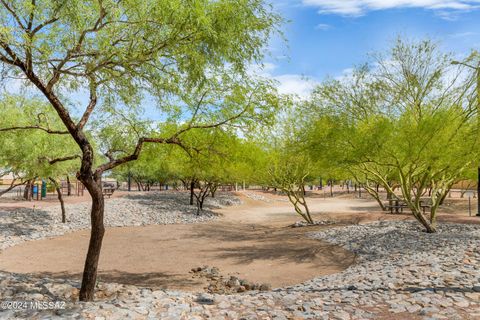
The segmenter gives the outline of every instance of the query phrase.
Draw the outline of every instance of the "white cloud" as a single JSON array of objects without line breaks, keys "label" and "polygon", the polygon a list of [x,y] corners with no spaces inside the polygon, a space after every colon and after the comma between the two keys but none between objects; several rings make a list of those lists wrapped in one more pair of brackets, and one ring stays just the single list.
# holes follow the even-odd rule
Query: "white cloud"
[{"label": "white cloud", "polygon": [[276,81],[278,85],[278,89],[279,93],[284,94],[293,94],[297,95],[301,98],[307,98],[315,87],[319,84],[319,82],[311,78],[298,74],[275,74],[275,70],[278,69],[276,65],[272,63],[264,63],[263,66],[258,65],[254,65],[250,66],[249,71],[250,74],[272,79]]},{"label": "white cloud", "polygon": [[340,1],[336,0],[303,0],[303,4],[318,7],[320,13],[327,13],[351,16],[359,16],[364,14],[369,11],[390,9],[399,8],[422,8],[434,10],[441,10],[446,17],[445,10],[451,10],[464,11],[479,8],[480,0],[344,0]]},{"label": "white cloud", "polygon": [[315,27],[315,30],[322,30],[322,31],[331,29],[332,28],[331,25],[320,23],[321,24],[317,24]]},{"label": "white cloud", "polygon": [[283,74],[285,75],[273,76],[274,79],[279,82],[278,89],[280,93],[285,94],[295,94],[302,98],[306,98],[310,95],[312,91],[319,83],[312,79],[307,78],[304,76],[296,74]]}]

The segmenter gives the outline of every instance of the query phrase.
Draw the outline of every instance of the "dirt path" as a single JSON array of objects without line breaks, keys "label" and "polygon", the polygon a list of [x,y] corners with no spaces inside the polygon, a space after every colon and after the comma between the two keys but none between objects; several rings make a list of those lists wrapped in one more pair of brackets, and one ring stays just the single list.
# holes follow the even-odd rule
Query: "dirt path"
[{"label": "dirt path", "polygon": [[[159,225],[139,227],[107,228],[99,266],[99,280],[154,287],[199,291],[206,287],[206,281],[191,276],[190,269],[205,265],[218,267],[223,275],[234,275],[252,282],[268,283],[275,287],[291,285],[322,275],[341,271],[353,263],[354,255],[342,249],[317,240],[308,239],[304,234],[324,227],[288,228],[289,224],[299,220],[284,197],[263,193],[261,199],[252,200],[248,192],[239,194],[243,201],[242,205],[216,210],[223,216],[218,221],[200,224],[180,225]],[[88,231],[84,230],[60,237],[24,243],[0,252],[0,270],[22,273],[33,273],[53,277],[72,277],[80,280],[80,276],[88,243]],[[387,215],[378,211],[375,201],[363,199],[329,199],[314,195],[307,200],[316,220],[333,219],[345,224],[358,223],[382,219],[411,219],[409,215]]]},{"label": "dirt path", "polygon": [[[253,282],[268,283],[275,287],[295,284],[319,275],[337,272],[351,265],[354,258],[352,254],[340,248],[315,240],[306,239],[304,233],[319,228],[290,228],[285,226],[298,220],[292,213],[290,205],[283,201],[268,202],[251,199],[242,195],[243,205],[217,210],[224,216],[217,221],[200,224],[113,228],[107,228],[100,263],[100,280],[154,287],[170,288],[188,290],[201,290],[205,285],[204,280],[193,278],[189,272],[192,268],[206,265],[218,267],[221,273],[227,275],[235,275]],[[61,277],[66,276],[80,278],[88,241],[88,231],[84,230],[55,238],[28,242],[8,249],[0,253],[0,269],[11,272],[40,274],[53,277]]]}]

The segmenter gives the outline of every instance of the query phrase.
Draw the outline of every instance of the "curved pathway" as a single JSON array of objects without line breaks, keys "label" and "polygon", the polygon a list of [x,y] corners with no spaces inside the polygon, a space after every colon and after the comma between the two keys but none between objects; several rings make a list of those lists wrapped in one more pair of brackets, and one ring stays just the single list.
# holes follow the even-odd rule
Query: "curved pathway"
[{"label": "curved pathway", "polygon": [[[203,291],[207,284],[205,278],[192,277],[190,269],[206,265],[217,267],[224,276],[231,275],[257,283],[267,283],[274,287],[280,287],[303,282],[316,276],[334,273],[346,269],[353,261],[354,255],[342,248],[317,240],[307,238],[303,233],[320,229],[323,227],[303,228],[290,228],[286,226],[298,220],[289,203],[282,198],[268,195],[262,200],[249,198],[249,194],[239,194],[244,204],[215,210],[223,217],[206,223],[107,228],[99,268],[99,281],[123,283],[154,288],[164,288],[194,291]],[[26,273],[59,278],[80,279],[89,236],[88,229],[53,238],[26,242],[0,252],[0,270],[19,273]],[[321,211],[320,207],[333,208],[327,199],[313,199],[312,205]],[[348,211],[348,207],[337,207],[337,211]]]}]

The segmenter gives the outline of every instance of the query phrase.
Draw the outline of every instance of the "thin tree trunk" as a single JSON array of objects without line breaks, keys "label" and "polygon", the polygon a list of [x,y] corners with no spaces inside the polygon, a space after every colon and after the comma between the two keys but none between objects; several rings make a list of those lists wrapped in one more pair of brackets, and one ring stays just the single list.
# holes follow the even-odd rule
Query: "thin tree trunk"
[{"label": "thin tree trunk", "polygon": [[382,211],[386,211],[386,208],[382,201],[378,192],[378,188],[375,189],[370,187],[368,184],[365,184],[364,187],[365,190],[376,200],[380,207]]},{"label": "thin tree trunk", "polygon": [[194,203],[194,193],[195,181],[193,180],[191,180],[190,185],[190,205],[193,205]]},{"label": "thin tree trunk", "polygon": [[439,205],[443,205],[446,198],[450,191],[450,189],[443,195],[442,196],[440,200]]},{"label": "thin tree trunk", "polygon": [[31,200],[32,188],[32,180],[28,180],[25,186],[23,198],[28,201]]},{"label": "thin tree trunk", "polygon": [[72,191],[70,180],[68,175],[66,176],[67,186],[67,196],[71,196],[71,189]]},{"label": "thin tree trunk", "polygon": [[59,184],[58,184],[56,180],[50,177],[50,181],[53,183],[57,193],[58,199],[60,203],[62,216],[62,223],[66,223],[66,212],[65,208],[64,201],[61,188]]},{"label": "thin tree trunk", "polygon": [[105,231],[103,218],[104,216],[104,197],[102,193],[101,178],[98,177],[94,180],[90,178],[82,181],[92,198],[91,217],[91,232],[88,250],[85,263],[82,280],[82,283],[79,296],[80,301],[93,301],[94,293],[97,278],[98,264],[103,238]]}]

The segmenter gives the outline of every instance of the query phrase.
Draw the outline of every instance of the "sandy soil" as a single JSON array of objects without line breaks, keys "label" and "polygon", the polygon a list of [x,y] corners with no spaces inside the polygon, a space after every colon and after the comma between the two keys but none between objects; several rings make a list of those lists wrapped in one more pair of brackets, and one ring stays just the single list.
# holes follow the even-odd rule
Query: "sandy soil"
[{"label": "sandy soil", "polygon": [[[206,285],[201,279],[191,277],[190,268],[206,265],[218,267],[223,275],[234,275],[253,282],[268,283],[275,287],[295,284],[317,276],[341,271],[354,262],[354,255],[338,247],[316,240],[306,238],[305,233],[327,227],[289,228],[289,224],[299,220],[284,197],[269,193],[261,193],[266,201],[252,199],[239,192],[244,204],[217,210],[223,216],[218,221],[200,224],[113,228],[107,228],[99,266],[99,280],[155,287],[199,291]],[[60,237],[24,243],[0,252],[0,269],[13,272],[41,274],[47,276],[80,278],[88,242],[88,231],[84,230]],[[340,224],[364,223],[369,221],[385,219],[411,219],[410,215],[391,215],[379,212],[377,204],[370,199],[339,198],[324,198],[322,194],[312,194],[307,200],[316,220],[335,219]],[[478,222],[478,218],[463,215],[442,214],[439,220],[471,222]]]}]

